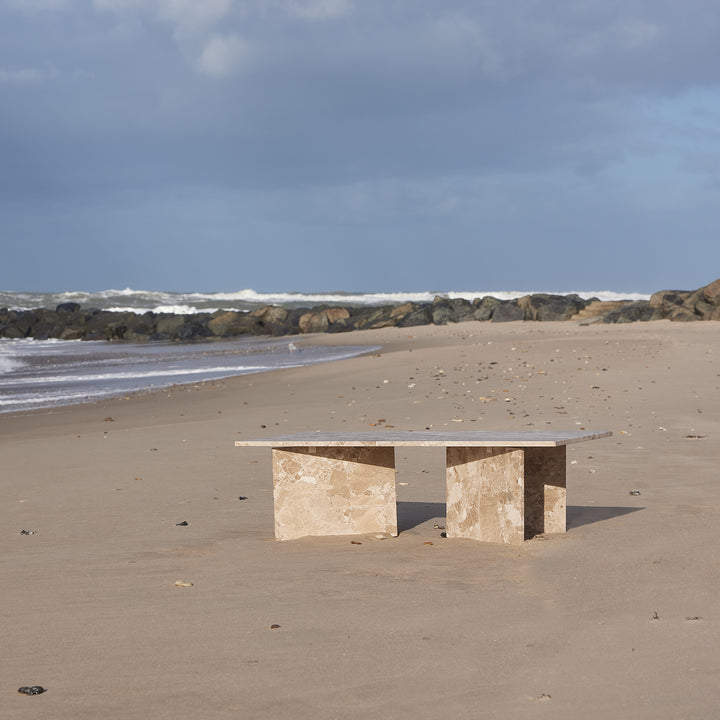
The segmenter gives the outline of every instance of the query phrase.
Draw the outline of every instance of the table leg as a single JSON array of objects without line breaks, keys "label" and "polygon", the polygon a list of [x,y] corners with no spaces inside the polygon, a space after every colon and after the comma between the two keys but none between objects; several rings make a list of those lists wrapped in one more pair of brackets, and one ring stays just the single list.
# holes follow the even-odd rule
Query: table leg
[{"label": "table leg", "polygon": [[446,453],[447,508],[446,525],[448,537],[463,537],[482,541],[521,544],[524,539],[524,453],[522,449],[487,447],[448,447]]},{"label": "table leg", "polygon": [[378,533],[397,535],[397,516],[395,482],[395,454],[393,447],[287,447],[272,449],[275,517],[275,535],[278,540],[287,540],[305,536],[344,535]]},{"label": "table leg", "polygon": [[447,448],[447,537],[464,537],[483,541],[519,544],[527,537],[544,533],[560,533],[566,531],[566,446],[555,447],[505,448]]},{"label": "table leg", "polygon": [[544,448],[525,448],[525,522],[526,532],[529,536],[545,533],[564,533],[566,529],[566,446]]}]

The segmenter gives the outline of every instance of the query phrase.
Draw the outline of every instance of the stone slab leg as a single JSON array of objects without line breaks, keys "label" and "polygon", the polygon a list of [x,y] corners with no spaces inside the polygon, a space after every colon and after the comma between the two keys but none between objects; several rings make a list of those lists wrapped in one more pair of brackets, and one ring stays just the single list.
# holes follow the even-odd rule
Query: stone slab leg
[{"label": "stone slab leg", "polygon": [[505,448],[492,448],[472,447],[468,448],[448,447],[446,453],[447,506],[446,525],[448,537],[461,537],[490,542],[521,544],[524,540],[524,450]]},{"label": "stone slab leg", "polygon": [[377,533],[397,534],[397,514],[395,480],[395,456],[393,447],[298,447],[272,450],[274,491],[275,535],[278,540],[287,540],[307,536],[342,535]]},{"label": "stone slab leg", "polygon": [[564,533],[566,529],[566,446],[546,448],[525,448],[525,518],[526,532],[528,536],[545,533]]}]

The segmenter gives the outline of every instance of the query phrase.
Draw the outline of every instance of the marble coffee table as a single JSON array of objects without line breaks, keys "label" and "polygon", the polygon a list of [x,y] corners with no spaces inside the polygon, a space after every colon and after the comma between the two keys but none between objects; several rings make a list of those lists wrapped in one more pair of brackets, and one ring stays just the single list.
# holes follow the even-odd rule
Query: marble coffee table
[{"label": "marble coffee table", "polygon": [[319,431],[234,442],[239,447],[267,446],[272,449],[275,525],[275,535],[278,540],[288,540],[306,536],[347,535],[380,533],[397,536],[395,473],[395,447],[441,447],[445,449],[447,497],[446,531],[449,538],[468,538],[482,541],[519,544],[528,536],[543,533],[560,533],[566,530],[566,445],[610,437],[612,432],[500,432],[478,431],[437,432],[426,431],[330,432]]}]

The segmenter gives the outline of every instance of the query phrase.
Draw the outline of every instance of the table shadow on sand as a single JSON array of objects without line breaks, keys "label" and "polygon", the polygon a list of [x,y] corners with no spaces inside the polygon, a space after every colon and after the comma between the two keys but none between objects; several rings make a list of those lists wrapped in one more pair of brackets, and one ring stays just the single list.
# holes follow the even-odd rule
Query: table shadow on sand
[{"label": "table shadow on sand", "polygon": [[646,509],[642,507],[602,506],[572,506],[568,505],[566,511],[566,525],[568,530],[590,524],[603,521]]},{"label": "table shadow on sand", "polygon": [[[441,521],[444,525],[446,510],[445,503],[434,503],[403,501],[397,501],[398,532],[407,531],[433,519]],[[566,522],[568,530],[617,517],[646,509],[642,507],[604,506],[572,506],[567,506]]]}]

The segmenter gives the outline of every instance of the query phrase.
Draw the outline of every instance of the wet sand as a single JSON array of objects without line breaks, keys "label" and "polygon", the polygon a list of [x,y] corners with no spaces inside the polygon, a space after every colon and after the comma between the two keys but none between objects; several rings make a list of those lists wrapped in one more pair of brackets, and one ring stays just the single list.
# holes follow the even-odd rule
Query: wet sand
[{"label": "wet sand", "polygon": [[[0,703],[2,718],[254,718],[307,719],[414,718],[704,718],[713,716],[720,701],[720,631],[718,553],[720,537],[720,326],[716,323],[658,323],[580,326],[570,323],[471,323],[333,335],[331,344],[383,345],[377,353],[325,365],[289,369],[46,412],[0,415],[1,478]],[[437,449],[398,450],[398,538],[326,537],[278,543],[273,536],[270,452],[264,448],[234,448],[234,440],[316,429],[387,430],[612,430],[615,437],[568,447],[568,531],[513,547],[440,537],[444,516],[444,459]],[[42,685],[48,692],[31,698],[17,693],[20,686]],[[323,335],[296,339],[296,344],[329,342]]]}]

